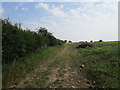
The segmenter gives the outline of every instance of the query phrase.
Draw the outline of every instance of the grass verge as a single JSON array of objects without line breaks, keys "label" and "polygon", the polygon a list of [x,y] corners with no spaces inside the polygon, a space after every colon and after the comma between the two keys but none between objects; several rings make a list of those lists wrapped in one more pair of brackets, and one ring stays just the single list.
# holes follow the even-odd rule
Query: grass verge
[{"label": "grass verge", "polygon": [[2,82],[3,88],[8,88],[12,85],[17,84],[19,81],[20,80],[24,77],[25,77],[25,75],[33,70],[34,70],[34,68],[40,64],[41,64],[46,61],[48,60],[49,56],[52,56],[58,52],[62,47],[63,46],[57,46],[53,47],[49,47],[45,49],[44,47],[44,49],[40,49],[33,53],[29,54],[26,56],[21,58],[17,61],[11,64],[12,65],[8,64],[4,64],[2,70],[3,68],[2,72],[3,70],[3,78]]}]

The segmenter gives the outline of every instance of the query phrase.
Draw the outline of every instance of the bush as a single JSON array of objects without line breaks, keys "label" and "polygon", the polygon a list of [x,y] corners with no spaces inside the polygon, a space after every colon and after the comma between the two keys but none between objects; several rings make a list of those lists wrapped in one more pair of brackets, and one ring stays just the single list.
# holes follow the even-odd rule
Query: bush
[{"label": "bush", "polygon": [[2,52],[3,63],[9,63],[26,54],[34,51],[39,48],[45,48],[49,46],[59,45],[63,45],[61,44],[65,43],[61,40],[55,38],[52,34],[53,33],[48,32],[46,28],[41,28],[43,27],[38,28],[38,32],[34,32],[29,30],[30,29],[24,30],[21,28],[21,24],[13,24],[7,19],[3,19],[5,20],[1,20],[2,24],[2,42],[3,42],[2,44],[3,48],[2,46],[3,54]]}]

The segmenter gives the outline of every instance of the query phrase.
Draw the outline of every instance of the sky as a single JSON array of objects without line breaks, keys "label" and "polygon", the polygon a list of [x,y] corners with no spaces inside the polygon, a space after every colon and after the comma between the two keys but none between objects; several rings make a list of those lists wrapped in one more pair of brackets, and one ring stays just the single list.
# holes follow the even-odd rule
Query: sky
[{"label": "sky", "polygon": [[2,18],[9,18],[12,23],[20,22],[22,25],[22,26],[24,29],[29,28],[34,31],[36,31],[36,28],[39,27],[43,27],[47,28],[49,32],[53,33],[54,36],[58,38],[63,40],[80,41],[88,41],[92,40],[94,41],[99,40],[101,39],[105,41],[112,40],[118,40],[118,3],[116,2],[3,2],[2,4],[2,8],[0,8],[0,13],[2,14]]}]

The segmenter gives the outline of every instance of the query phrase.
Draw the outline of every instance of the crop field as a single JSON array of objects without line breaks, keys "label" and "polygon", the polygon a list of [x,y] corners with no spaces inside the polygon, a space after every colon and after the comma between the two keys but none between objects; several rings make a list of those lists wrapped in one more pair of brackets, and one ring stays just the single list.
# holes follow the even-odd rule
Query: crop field
[{"label": "crop field", "polygon": [[119,48],[117,47],[119,47],[118,42],[104,42],[100,43],[94,43],[94,47],[85,49],[80,49],[79,52],[81,54],[77,55],[76,54],[76,59],[80,58],[79,59],[77,62],[85,64],[87,72],[87,77],[91,80],[95,81],[96,83],[96,87],[103,88],[114,88],[118,87],[118,79],[119,81],[118,74],[119,71],[117,70],[119,69],[118,65],[119,61],[118,56],[119,53],[118,52]]}]

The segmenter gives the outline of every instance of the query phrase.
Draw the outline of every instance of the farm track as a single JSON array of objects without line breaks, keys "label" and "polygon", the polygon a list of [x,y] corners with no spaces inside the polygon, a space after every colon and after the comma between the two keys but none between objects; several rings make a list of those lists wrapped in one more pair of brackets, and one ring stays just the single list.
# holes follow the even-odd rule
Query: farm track
[{"label": "farm track", "polygon": [[20,83],[14,86],[11,86],[11,88],[42,88],[85,88],[94,87],[88,82],[92,82],[88,80],[87,80],[85,76],[85,72],[83,72],[84,69],[79,68],[81,67],[75,67],[75,64],[73,56],[77,54],[78,53],[76,49],[75,49],[70,45],[65,45],[64,47],[59,50],[56,54],[51,56],[50,58],[49,56],[49,60],[45,60],[47,61],[41,64],[30,73],[26,75],[26,77],[21,80]]}]

